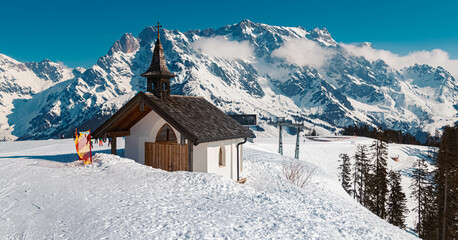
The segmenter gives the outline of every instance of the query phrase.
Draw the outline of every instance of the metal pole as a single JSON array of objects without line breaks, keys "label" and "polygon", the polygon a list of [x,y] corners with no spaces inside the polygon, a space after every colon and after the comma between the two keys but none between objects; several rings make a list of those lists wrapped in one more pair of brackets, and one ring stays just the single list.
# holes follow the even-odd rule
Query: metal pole
[{"label": "metal pole", "polygon": [[301,130],[298,126],[297,131],[296,145],[295,152],[295,158],[298,159],[299,159],[299,146],[300,130]]},{"label": "metal pole", "polygon": [[282,156],[283,155],[282,140],[282,125],[279,125],[279,152]]}]

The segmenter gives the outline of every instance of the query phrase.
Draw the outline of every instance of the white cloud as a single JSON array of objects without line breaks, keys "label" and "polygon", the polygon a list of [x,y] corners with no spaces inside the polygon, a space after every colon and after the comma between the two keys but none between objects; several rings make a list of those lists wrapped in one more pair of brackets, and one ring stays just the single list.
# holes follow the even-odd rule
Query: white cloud
[{"label": "white cloud", "polygon": [[399,55],[386,50],[380,50],[374,49],[368,46],[359,47],[354,45],[346,44],[340,44],[348,51],[358,56],[363,56],[370,61],[374,61],[378,59],[382,59],[389,65],[394,68],[399,70],[405,67],[411,66],[415,64],[426,64],[430,65],[434,67],[440,66],[448,71],[456,78],[458,78],[458,59],[450,59],[449,54],[441,49],[435,49],[431,51],[426,51],[426,50],[410,52],[410,53],[404,56],[399,56]]},{"label": "white cloud", "polygon": [[283,58],[290,63],[302,66],[308,65],[312,65],[316,67],[321,67],[327,59],[331,57],[332,53],[331,51],[322,47],[314,41],[306,39],[292,39],[287,41],[279,48],[272,52],[272,56]]},{"label": "white cloud", "polygon": [[73,69],[64,64],[64,62],[60,61],[55,62],[63,68],[66,69]]},{"label": "white cloud", "polygon": [[216,57],[232,59],[244,59],[248,58],[253,55],[254,48],[250,45],[248,41],[237,42],[235,41],[230,41],[225,38],[220,36],[210,38],[200,38],[195,41],[192,45],[192,47],[199,50],[203,53],[207,55],[212,57]]}]

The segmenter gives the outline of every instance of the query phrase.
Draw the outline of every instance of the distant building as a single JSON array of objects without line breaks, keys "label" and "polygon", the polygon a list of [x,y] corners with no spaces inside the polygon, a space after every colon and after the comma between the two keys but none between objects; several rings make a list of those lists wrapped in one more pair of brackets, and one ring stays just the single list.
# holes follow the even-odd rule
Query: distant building
[{"label": "distant building", "polygon": [[167,69],[158,29],[158,35],[150,68],[142,76],[147,78],[147,92],[140,92],[135,96],[91,134],[96,138],[112,137],[112,154],[116,154],[116,137],[125,137],[125,157],[130,158],[139,163],[169,171],[189,171],[215,173],[239,181],[243,157],[242,149],[240,145],[246,142],[247,137],[251,136],[252,132],[227,115],[202,97],[170,95],[170,78],[176,77]]}]

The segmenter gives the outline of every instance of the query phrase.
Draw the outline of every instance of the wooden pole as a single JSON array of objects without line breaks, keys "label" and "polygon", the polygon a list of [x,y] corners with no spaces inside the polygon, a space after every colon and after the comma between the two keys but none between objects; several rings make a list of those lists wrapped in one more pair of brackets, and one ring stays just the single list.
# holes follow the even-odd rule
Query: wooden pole
[{"label": "wooden pole", "polygon": [[193,172],[193,143],[192,141],[188,139],[188,170],[189,172]]},{"label": "wooden pole", "polygon": [[112,137],[111,140],[112,138],[111,143],[111,154],[116,155],[117,153],[116,154],[117,142],[117,137]]}]

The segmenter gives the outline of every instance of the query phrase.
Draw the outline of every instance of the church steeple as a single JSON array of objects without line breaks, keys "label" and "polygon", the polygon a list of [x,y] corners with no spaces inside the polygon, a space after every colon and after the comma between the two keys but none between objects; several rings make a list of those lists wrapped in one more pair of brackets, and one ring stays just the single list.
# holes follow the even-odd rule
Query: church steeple
[{"label": "church steeple", "polygon": [[157,98],[162,98],[170,96],[170,79],[176,76],[168,70],[165,59],[162,45],[160,39],[160,33],[159,28],[161,27],[158,21],[158,25],[154,27],[157,28],[157,40],[153,51],[153,55],[151,63],[149,69],[144,73],[140,75],[147,78],[147,91],[153,93]]}]

